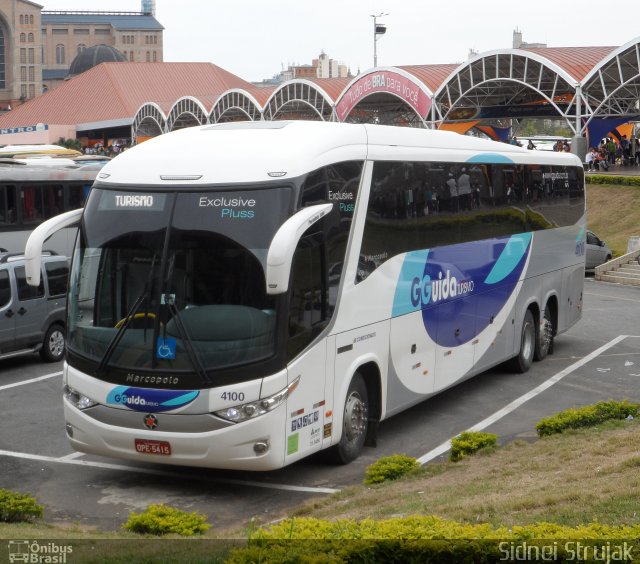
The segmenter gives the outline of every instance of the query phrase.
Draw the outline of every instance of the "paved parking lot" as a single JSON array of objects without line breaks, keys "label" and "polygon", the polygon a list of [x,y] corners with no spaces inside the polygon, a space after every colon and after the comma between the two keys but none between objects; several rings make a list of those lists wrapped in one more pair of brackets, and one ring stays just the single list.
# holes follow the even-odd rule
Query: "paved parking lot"
[{"label": "paved parking lot", "polygon": [[264,523],[279,517],[289,508],[313,496],[320,496],[362,481],[365,467],[381,456],[403,452],[427,462],[445,454],[448,439],[461,431],[476,426],[499,434],[503,441],[519,438],[535,439],[535,423],[542,417],[574,405],[586,405],[599,400],[628,398],[640,402],[640,289],[585,280],[585,307],[583,320],[556,341],[555,354],[532,368],[526,375],[514,375],[500,369],[490,370],[381,424],[377,449],[367,448],[361,458],[346,467],[327,466],[317,456],[278,471],[258,474],[139,464],[72,452],[66,441],[61,400],[61,365],[42,364],[36,356],[4,361],[0,367],[0,411],[3,415],[0,436],[0,487],[32,493],[46,508],[46,521],[74,523],[106,530],[117,530],[132,510],[140,510],[152,503],[167,503],[187,510],[204,512],[217,529],[232,529],[254,516]]}]

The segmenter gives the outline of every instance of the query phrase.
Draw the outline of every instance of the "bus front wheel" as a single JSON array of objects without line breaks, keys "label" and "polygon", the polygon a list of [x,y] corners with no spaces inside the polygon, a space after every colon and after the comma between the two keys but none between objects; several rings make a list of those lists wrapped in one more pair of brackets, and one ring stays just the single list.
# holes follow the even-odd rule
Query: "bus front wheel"
[{"label": "bus front wheel", "polygon": [[341,438],[338,444],[332,447],[331,458],[336,462],[342,464],[348,464],[359,456],[363,448],[368,428],[368,392],[364,379],[361,374],[355,373],[349,386],[344,406],[342,430]]},{"label": "bus front wheel", "polygon": [[528,371],[532,364],[534,356],[536,340],[536,330],[535,321],[531,310],[527,309],[523,320],[520,338],[520,348],[517,356],[510,360],[508,366],[514,371],[520,373],[524,373]]}]

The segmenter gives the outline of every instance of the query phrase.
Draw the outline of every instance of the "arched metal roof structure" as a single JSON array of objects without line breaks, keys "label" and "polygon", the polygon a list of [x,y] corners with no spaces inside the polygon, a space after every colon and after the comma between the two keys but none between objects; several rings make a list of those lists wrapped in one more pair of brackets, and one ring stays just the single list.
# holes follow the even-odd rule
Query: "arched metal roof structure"
[{"label": "arched metal roof structure", "polygon": [[[234,87],[217,96],[208,118],[210,123],[242,119],[253,120],[303,119],[383,123],[421,127],[433,127],[474,120],[479,126],[494,119],[535,117],[563,119],[575,135],[583,135],[596,124],[600,129],[611,126],[610,119],[629,120],[640,116],[640,36],[620,47],[595,47],[500,49],[479,54],[463,64],[417,65],[369,69],[353,79],[296,79],[286,82],[275,89]],[[205,105],[193,96],[177,101],[167,117],[165,131],[205,122]],[[135,117],[133,129],[149,127],[150,120],[162,123],[159,116],[153,117],[153,111],[144,105]]]},{"label": "arched metal roof structure", "polygon": [[160,106],[153,102],[149,102],[142,105],[136,113],[132,126],[133,137],[132,142],[137,143],[139,139],[154,137],[166,132],[166,117]]},{"label": "arched metal roof structure", "polygon": [[208,113],[202,103],[196,98],[190,96],[186,96],[177,100],[169,112],[166,122],[166,128],[167,132],[176,130],[192,126],[209,124]]},{"label": "arched metal roof structure", "polygon": [[585,125],[595,117],[608,117],[625,116],[634,117],[640,115],[640,37],[614,50],[584,77],[582,85],[582,93],[585,103],[587,119]]},{"label": "arched metal roof structure", "polygon": [[263,111],[263,120],[303,119],[329,121],[334,121],[334,99],[316,82],[304,79],[295,79],[285,83],[275,90],[267,101]]},{"label": "arched metal roof structure", "polygon": [[251,93],[241,89],[232,89],[221,95],[215,103],[209,117],[211,123],[229,122],[236,121],[246,121],[244,120],[259,121],[262,117],[262,112],[261,105]]},{"label": "arched metal roof structure", "polygon": [[[578,81],[561,67],[532,52],[516,50],[498,50],[479,55],[458,67],[439,88],[434,96],[438,118],[443,121],[467,120],[476,118],[507,117],[523,117],[509,115],[509,109],[516,108],[532,113],[547,113],[566,117],[571,107],[575,103]],[[529,104],[539,106],[529,108]]]},{"label": "arched metal roof structure", "polygon": [[336,100],[336,117],[338,121],[374,123],[420,127],[425,127],[429,116],[433,92],[415,75],[403,68],[381,67],[368,70],[351,81]]}]

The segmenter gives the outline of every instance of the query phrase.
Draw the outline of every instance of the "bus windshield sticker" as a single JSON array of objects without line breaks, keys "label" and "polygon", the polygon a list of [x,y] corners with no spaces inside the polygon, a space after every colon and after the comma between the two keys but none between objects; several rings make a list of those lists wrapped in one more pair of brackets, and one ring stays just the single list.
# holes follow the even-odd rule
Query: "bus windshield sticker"
[{"label": "bus windshield sticker", "polygon": [[157,345],[156,350],[157,358],[167,360],[176,358],[176,347],[177,341],[175,338],[169,337],[163,338],[162,336],[158,336]]}]

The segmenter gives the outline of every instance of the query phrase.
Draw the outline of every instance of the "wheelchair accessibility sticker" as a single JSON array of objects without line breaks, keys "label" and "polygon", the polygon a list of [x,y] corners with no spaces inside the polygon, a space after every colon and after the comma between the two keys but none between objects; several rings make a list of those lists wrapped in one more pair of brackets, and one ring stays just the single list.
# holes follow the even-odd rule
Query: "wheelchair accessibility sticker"
[{"label": "wheelchair accessibility sticker", "polygon": [[157,358],[162,359],[176,359],[176,339],[171,337],[158,337],[156,351]]}]

